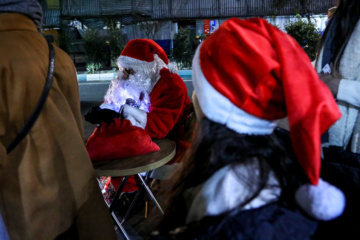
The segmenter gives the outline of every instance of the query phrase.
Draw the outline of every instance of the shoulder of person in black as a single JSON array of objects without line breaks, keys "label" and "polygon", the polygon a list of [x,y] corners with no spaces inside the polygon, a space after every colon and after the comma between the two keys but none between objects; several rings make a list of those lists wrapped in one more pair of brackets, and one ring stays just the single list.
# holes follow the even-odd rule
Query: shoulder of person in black
[{"label": "shoulder of person in black", "polygon": [[211,217],[209,216],[203,219],[175,229],[167,233],[158,233],[152,235],[152,240],[173,239],[196,239],[200,240],[211,239],[233,239],[252,240],[256,239],[260,240],[281,239],[287,240],[289,239],[298,240],[312,239],[311,237],[315,232],[317,228],[317,221],[307,217],[299,211],[295,210],[291,210],[283,206],[279,201],[256,209],[246,210],[235,210],[225,216],[220,215]]}]

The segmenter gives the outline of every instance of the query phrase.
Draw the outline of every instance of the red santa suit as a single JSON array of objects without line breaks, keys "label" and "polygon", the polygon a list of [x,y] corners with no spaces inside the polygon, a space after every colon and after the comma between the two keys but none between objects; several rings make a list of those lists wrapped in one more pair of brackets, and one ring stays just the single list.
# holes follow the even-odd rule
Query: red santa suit
[{"label": "red santa suit", "polygon": [[[185,130],[185,121],[191,114],[191,102],[188,96],[186,86],[183,81],[177,73],[176,67],[170,63],[164,50],[157,44],[153,41],[148,39],[134,39],[128,43],[122,52],[118,60],[118,65],[120,70],[119,77],[122,78],[122,69],[132,69],[135,73],[130,75],[128,80],[123,80],[123,85],[115,87],[115,82],[110,87],[105,97],[105,102],[99,107],[113,110],[122,114],[123,119],[129,120],[133,126],[141,128],[145,130],[151,138],[155,139],[168,138],[177,142],[177,153],[174,159],[166,165],[155,171],[153,177],[160,179],[166,178],[166,174],[173,171],[181,160],[181,156],[184,152],[188,144],[184,138]],[[134,99],[136,107],[126,104],[126,98]],[[138,92],[129,89],[130,84],[134,88],[139,88]]]},{"label": "red santa suit", "polygon": [[[184,139],[185,127],[185,122],[191,113],[190,106],[191,102],[188,96],[186,85],[177,73],[177,70],[172,63],[170,63],[164,50],[157,44],[153,41],[148,39],[136,39],[129,42],[121,54],[118,60],[118,64],[120,68],[132,68],[135,72],[135,74],[140,72],[144,75],[151,73],[156,76],[150,93],[150,101],[151,105],[146,117],[146,124],[142,124],[151,137],[156,139],[167,138],[177,141],[177,154],[171,162],[163,167],[154,171],[153,178],[166,178],[167,173],[172,172],[175,166],[174,163],[180,162],[182,153],[186,150],[187,143]],[[129,107],[125,105],[124,111],[126,117]],[[130,116],[136,118],[137,113],[129,114]],[[144,119],[142,115],[145,111],[140,114],[140,119]]]},{"label": "red santa suit", "polygon": [[171,73],[169,70],[164,68],[160,72],[161,77],[152,90],[150,95],[151,109],[147,116],[147,122],[145,130],[147,131],[152,138],[160,139],[165,137],[169,134],[171,130],[176,129],[169,137],[175,140],[181,138],[184,133],[183,125],[184,118],[189,114],[187,111],[189,107],[190,103],[186,87],[182,79],[176,74]]}]

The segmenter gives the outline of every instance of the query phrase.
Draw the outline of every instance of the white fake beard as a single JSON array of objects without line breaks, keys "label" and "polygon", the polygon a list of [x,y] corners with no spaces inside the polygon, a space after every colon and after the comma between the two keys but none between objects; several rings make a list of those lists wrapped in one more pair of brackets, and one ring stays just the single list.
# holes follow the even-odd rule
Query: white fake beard
[{"label": "white fake beard", "polygon": [[115,111],[119,112],[121,108],[126,102],[127,99],[129,98],[135,101],[140,110],[147,112],[149,112],[151,104],[149,96],[153,87],[153,82],[150,77],[143,73],[138,73],[138,72],[133,75],[129,75],[129,79],[123,79],[123,73],[120,71],[115,79],[111,81],[109,88],[104,98],[105,102],[115,105]]}]

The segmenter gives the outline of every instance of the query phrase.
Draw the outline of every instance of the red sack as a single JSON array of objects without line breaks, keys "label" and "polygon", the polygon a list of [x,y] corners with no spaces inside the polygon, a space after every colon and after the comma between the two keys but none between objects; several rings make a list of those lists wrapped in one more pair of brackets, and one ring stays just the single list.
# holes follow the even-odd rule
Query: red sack
[{"label": "red sack", "polygon": [[104,123],[97,127],[89,138],[86,144],[87,150],[92,161],[101,161],[114,159],[118,159],[141,155],[160,150],[159,146],[154,143],[146,131],[143,129],[132,125],[129,120],[121,119],[114,119],[114,122],[108,125]]}]

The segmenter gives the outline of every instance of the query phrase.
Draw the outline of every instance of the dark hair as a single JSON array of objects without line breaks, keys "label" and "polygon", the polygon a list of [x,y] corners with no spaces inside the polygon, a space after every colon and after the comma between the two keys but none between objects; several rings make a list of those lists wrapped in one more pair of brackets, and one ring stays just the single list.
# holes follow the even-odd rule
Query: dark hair
[{"label": "dark hair", "polygon": [[332,48],[334,63],[334,67],[337,72],[339,72],[340,61],[343,55],[346,46],[349,40],[360,17],[360,0],[341,0],[335,12],[329,21],[328,25],[321,40],[319,47],[319,51],[323,47],[327,38],[330,37],[330,29],[334,29],[334,38],[332,44]]},{"label": "dark hair", "polygon": [[[165,232],[185,224],[186,213],[185,202],[182,196],[185,190],[198,185],[204,182],[218,170],[224,166],[229,165],[233,167],[238,164],[246,165],[248,170],[253,178],[249,180],[239,179],[247,184],[251,192],[239,206],[241,208],[255,198],[265,186],[268,180],[269,174],[272,169],[280,183],[282,190],[282,194],[281,198],[293,199],[294,193],[299,184],[298,180],[301,178],[306,179],[305,175],[301,170],[297,162],[291,160],[283,146],[286,141],[291,144],[287,139],[282,143],[275,134],[269,135],[255,135],[239,134],[222,125],[214,122],[204,117],[197,125],[196,136],[190,148],[185,155],[182,169],[175,174],[171,179],[170,190],[168,186],[170,196],[166,197],[165,203],[165,216],[162,220],[158,229],[162,232]],[[259,175],[253,174],[260,169]]]}]

